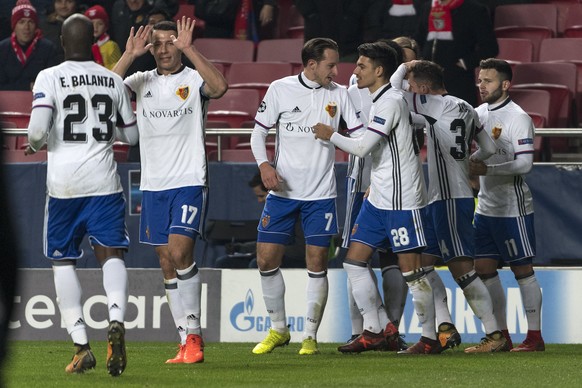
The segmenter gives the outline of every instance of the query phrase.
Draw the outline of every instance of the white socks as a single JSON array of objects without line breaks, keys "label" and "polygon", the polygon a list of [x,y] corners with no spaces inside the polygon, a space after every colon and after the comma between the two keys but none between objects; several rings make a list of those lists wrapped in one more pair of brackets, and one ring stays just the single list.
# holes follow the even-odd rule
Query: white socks
[{"label": "white socks", "polygon": [[315,272],[308,271],[307,294],[307,308],[305,328],[303,335],[303,339],[310,337],[315,340],[316,340],[317,331],[322,319],[328,296],[328,284],[327,271]]},{"label": "white socks", "polygon": [[433,292],[430,283],[422,269],[416,269],[418,270],[403,273],[412,294],[412,299],[419,321],[422,326],[422,336],[431,339],[436,340],[435,316],[435,312]]},{"label": "white socks", "polygon": [[180,343],[185,344],[187,335],[186,334],[187,321],[186,316],[177,284],[177,277],[172,279],[164,279],[164,284],[167,301],[180,338]]},{"label": "white socks", "polygon": [[496,276],[482,280],[490,294],[493,308],[493,313],[496,319],[497,325],[500,330],[507,330],[506,307],[506,296],[504,291],[498,274],[494,275]]},{"label": "white socks", "polygon": [[200,305],[201,301],[201,286],[200,275],[195,263],[183,270],[176,269],[178,289],[187,321],[187,334],[201,334],[200,319],[201,309]]},{"label": "white socks", "polygon": [[284,333],[288,331],[285,310],[285,302],[284,298],[285,292],[285,284],[280,270],[278,268],[268,271],[260,271],[263,296],[266,308],[271,320],[271,325],[273,329],[280,333]]},{"label": "white socks", "polygon": [[493,313],[493,305],[491,297],[487,288],[481,279],[476,274],[475,270],[473,270],[455,280],[462,289],[465,297],[473,312],[482,322],[484,326],[486,334],[490,334],[500,329]]},{"label": "white socks", "polygon": [[76,273],[75,267],[72,263],[71,265],[53,265],[53,273],[58,306],[63,320],[68,332],[71,336],[74,344],[84,345],[88,343],[88,339],[82,309],[81,301],[82,289]]},{"label": "white socks", "polygon": [[362,266],[344,261],[343,266],[347,273],[350,282],[352,286],[352,293],[363,317],[363,329],[367,330],[373,333],[379,333],[383,328],[379,321],[378,308],[378,293],[376,285],[371,277],[369,269],[364,262]]},{"label": "white socks", "polygon": [[431,286],[434,299],[435,313],[437,325],[439,325],[442,323],[453,323],[448,306],[446,290],[443,282],[438,273],[434,270],[434,266],[422,267]]},{"label": "white socks", "polygon": [[517,281],[519,285],[523,303],[528,323],[528,330],[532,330],[537,331],[541,330],[541,315],[542,295],[540,287],[534,274],[525,278],[519,279]]},{"label": "white socks", "polygon": [[124,260],[117,257],[111,257],[106,260],[102,267],[103,277],[103,285],[107,298],[108,303],[109,319],[111,321],[117,321],[123,324],[128,301],[128,278]]}]

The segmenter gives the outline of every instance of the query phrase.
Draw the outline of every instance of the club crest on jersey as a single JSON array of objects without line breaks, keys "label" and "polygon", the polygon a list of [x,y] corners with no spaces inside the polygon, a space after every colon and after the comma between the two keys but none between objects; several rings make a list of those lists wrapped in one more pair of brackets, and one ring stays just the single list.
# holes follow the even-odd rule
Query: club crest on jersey
[{"label": "club crest on jersey", "polygon": [[261,223],[263,228],[266,228],[270,222],[270,217],[268,214],[261,219]]},{"label": "club crest on jersey", "polygon": [[502,130],[501,126],[495,126],[492,130],[492,136],[494,140],[500,139],[499,138],[501,134]]},{"label": "club crest on jersey", "polygon": [[334,102],[329,102],[325,108],[325,110],[330,116],[330,117],[334,118],[337,112],[337,104]]},{"label": "club crest on jersey", "polygon": [[181,87],[176,91],[176,95],[178,95],[182,100],[186,100],[188,98],[189,94],[189,87],[185,86],[187,87]]}]

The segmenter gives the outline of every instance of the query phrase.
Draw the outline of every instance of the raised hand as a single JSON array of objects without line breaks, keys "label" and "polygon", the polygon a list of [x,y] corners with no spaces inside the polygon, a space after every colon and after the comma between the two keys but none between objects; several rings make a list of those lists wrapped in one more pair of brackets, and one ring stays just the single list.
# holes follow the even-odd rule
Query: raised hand
[{"label": "raised hand", "polygon": [[178,36],[177,38],[173,35],[171,35],[171,38],[175,47],[182,51],[192,45],[192,37],[194,29],[195,24],[195,20],[183,16],[181,20],[179,18],[176,23],[177,25]]},{"label": "raised hand", "polygon": [[152,45],[149,41],[151,31],[152,27],[149,25],[144,26],[140,26],[136,33],[134,27],[131,28],[130,33],[126,45],[126,51],[135,57],[138,57],[144,54],[149,50]]}]

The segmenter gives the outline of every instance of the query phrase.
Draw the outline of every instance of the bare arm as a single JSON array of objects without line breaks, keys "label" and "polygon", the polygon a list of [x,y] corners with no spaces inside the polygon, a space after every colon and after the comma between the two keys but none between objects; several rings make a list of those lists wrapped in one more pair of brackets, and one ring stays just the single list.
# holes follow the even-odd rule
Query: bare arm
[{"label": "bare arm", "polygon": [[205,82],[203,89],[204,94],[211,98],[220,98],[228,90],[228,84],[221,72],[216,69],[192,44],[192,34],[194,29],[195,21],[185,17],[177,21],[178,38],[172,36],[174,46],[183,52],[186,57],[190,60]]},{"label": "bare arm", "polygon": [[123,78],[131,65],[136,58],[147,53],[151,46],[151,43],[148,43],[152,27],[148,25],[146,26],[140,26],[136,33],[133,26],[131,29],[129,37],[127,41],[125,51],[117,63],[112,70]]}]

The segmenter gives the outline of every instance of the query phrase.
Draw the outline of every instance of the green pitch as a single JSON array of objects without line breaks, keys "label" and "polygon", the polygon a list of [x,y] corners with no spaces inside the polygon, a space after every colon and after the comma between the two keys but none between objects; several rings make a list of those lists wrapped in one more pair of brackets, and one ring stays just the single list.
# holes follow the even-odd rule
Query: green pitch
[{"label": "green pitch", "polygon": [[582,345],[547,345],[544,353],[512,353],[465,355],[461,350],[447,351],[441,355],[425,356],[406,356],[385,352],[370,352],[357,355],[343,355],[336,351],[337,344],[320,344],[321,355],[312,356],[298,356],[300,344],[293,343],[286,347],[275,349],[273,353],[259,356],[251,354],[252,343],[210,343],[205,346],[205,363],[189,365],[165,365],[165,360],[175,355],[176,345],[167,343],[131,342],[127,344],[128,364],[125,373],[116,379],[108,375],[105,366],[106,342],[92,342],[92,348],[97,359],[97,368],[82,375],[65,375],[64,368],[71,359],[73,348],[70,342],[43,341],[11,342],[9,357],[2,370],[4,386],[9,388],[32,387],[179,387],[183,386],[200,387],[337,387],[394,386],[417,387],[472,387],[476,386],[515,387],[580,387],[582,383]]}]

